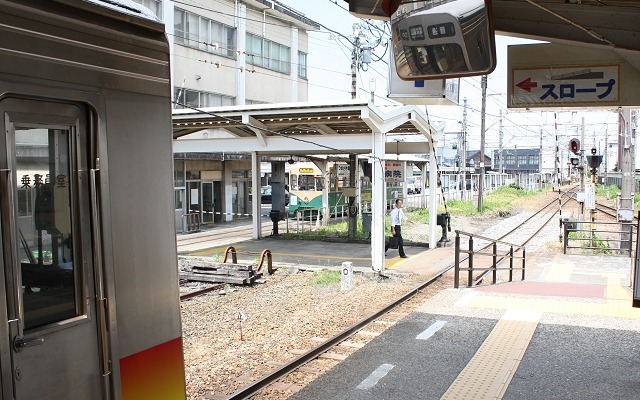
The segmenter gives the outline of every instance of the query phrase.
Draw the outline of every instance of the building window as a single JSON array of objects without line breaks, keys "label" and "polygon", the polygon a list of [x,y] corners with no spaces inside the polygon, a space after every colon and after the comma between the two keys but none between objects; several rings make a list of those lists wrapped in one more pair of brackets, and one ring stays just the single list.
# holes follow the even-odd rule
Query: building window
[{"label": "building window", "polygon": [[220,23],[180,9],[176,8],[174,12],[174,27],[175,43],[228,57],[235,58],[235,28]]},{"label": "building window", "polygon": [[307,79],[307,54],[302,52],[298,52],[298,77],[300,78]]},{"label": "building window", "polygon": [[514,165],[515,163],[515,155],[508,154],[504,156],[504,161],[505,165]]},{"label": "building window", "polygon": [[272,41],[247,33],[246,41],[247,55],[247,63],[287,74],[290,73],[291,61],[290,48]]},{"label": "building window", "polygon": [[235,97],[228,96],[214,93],[204,92],[176,87],[174,91],[175,93],[176,109],[184,108],[182,104],[192,107],[198,108],[222,106],[230,106],[235,105]]},{"label": "building window", "polygon": [[527,163],[527,156],[522,155],[518,155],[517,158],[518,166],[522,165],[526,165]]},{"label": "building window", "polygon": [[177,187],[184,187],[185,185],[185,161],[181,159],[178,159],[174,160],[174,186]]},{"label": "building window", "polygon": [[528,164],[531,165],[535,165],[539,164],[539,159],[538,155],[529,155],[528,158]]},{"label": "building window", "polygon": [[147,8],[155,14],[158,19],[162,20],[162,1],[160,0],[132,0],[135,2]]}]

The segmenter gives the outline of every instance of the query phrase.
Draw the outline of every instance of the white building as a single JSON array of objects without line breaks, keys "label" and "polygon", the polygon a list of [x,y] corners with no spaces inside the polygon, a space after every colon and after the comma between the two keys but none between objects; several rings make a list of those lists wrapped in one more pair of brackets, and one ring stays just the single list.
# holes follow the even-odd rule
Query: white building
[{"label": "white building", "polygon": [[[151,9],[165,23],[171,50],[171,67],[174,108],[234,106],[261,103],[278,103],[308,101],[307,67],[308,43],[308,30],[319,30],[319,25],[298,12],[276,1],[266,0],[201,0],[196,3],[166,0],[133,0]],[[202,224],[233,220],[234,215],[248,214],[250,210],[250,155],[213,153],[174,154],[175,170],[176,226],[180,232],[184,225],[183,214],[198,213]],[[194,134],[210,137],[221,134],[213,129]]]}]

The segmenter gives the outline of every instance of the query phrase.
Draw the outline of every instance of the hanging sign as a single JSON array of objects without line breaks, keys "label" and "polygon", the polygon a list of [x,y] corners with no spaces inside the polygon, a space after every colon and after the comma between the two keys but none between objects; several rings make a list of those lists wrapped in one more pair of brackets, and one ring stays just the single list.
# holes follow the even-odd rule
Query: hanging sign
[{"label": "hanging sign", "polygon": [[385,161],[385,182],[390,183],[400,183],[404,182],[404,163],[401,161]]},{"label": "hanging sign", "polygon": [[534,68],[514,68],[512,72],[512,91],[509,105],[513,107],[532,106],[579,106],[615,103],[620,102],[620,65],[605,66],[585,65],[573,67],[559,67],[555,66]]}]

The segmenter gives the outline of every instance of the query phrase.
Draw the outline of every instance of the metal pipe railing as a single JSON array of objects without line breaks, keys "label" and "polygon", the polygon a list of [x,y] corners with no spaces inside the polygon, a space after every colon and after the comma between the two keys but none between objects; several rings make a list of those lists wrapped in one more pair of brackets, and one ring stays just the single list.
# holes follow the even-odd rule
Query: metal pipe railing
[{"label": "metal pipe railing", "polygon": [[[507,243],[496,239],[492,239],[456,230],[455,246],[454,277],[454,288],[459,288],[460,278],[460,271],[467,271],[467,287],[472,287],[479,284],[487,273],[491,272],[492,276],[492,284],[496,284],[498,279],[498,271],[508,271],[509,282],[513,281],[514,259],[522,259],[522,264],[520,268],[522,271],[522,280],[525,280],[526,258],[525,247]],[[487,267],[476,267],[474,257],[477,255],[491,257],[491,265]],[[480,238],[491,242],[491,244],[478,251],[474,251],[474,238]],[[461,248],[461,234],[469,236],[468,247],[468,251]],[[468,268],[462,268],[460,254],[466,252]],[[499,254],[498,244],[509,246],[509,250],[503,254]],[[499,268],[498,265],[506,259],[509,259],[509,267]],[[474,284],[474,272],[482,272]],[[521,257],[514,254],[514,250],[523,252]],[[486,252],[480,251],[490,247],[492,252]]]}]

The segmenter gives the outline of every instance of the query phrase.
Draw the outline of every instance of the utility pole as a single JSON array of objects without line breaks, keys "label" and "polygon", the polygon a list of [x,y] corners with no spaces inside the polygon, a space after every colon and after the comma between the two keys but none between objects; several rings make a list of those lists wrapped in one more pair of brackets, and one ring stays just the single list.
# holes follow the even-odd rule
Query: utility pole
[{"label": "utility pole", "polygon": [[351,95],[352,99],[356,99],[357,95],[357,74],[359,58],[359,50],[360,26],[357,22],[353,26],[354,42],[354,46],[352,54],[351,74],[352,80],[351,91]]},{"label": "utility pole", "polygon": [[[538,164],[539,162],[539,183],[541,189],[542,187],[543,176],[542,171],[542,162],[543,142],[543,129],[541,126],[540,131],[540,146]],[[545,192],[546,194],[546,190],[545,188]]]},{"label": "utility pole", "polygon": [[632,251],[629,247],[630,243],[628,241],[631,235],[634,205],[633,202],[633,195],[635,191],[635,181],[633,161],[633,148],[631,126],[631,109],[627,107],[619,108],[619,124],[620,136],[622,140],[622,181],[619,215],[619,221],[622,222],[621,231],[626,232],[621,235],[621,243],[620,247]]},{"label": "utility pole", "polygon": [[605,178],[604,185],[607,186],[608,184],[608,152],[609,154],[608,147],[608,127],[609,126],[605,125],[605,146],[604,167],[604,180]]},{"label": "utility pole", "polygon": [[[500,110],[499,129],[499,173],[502,174],[504,173],[503,146],[503,138],[504,140],[503,128],[502,109]],[[502,181],[502,176],[501,179]]]},{"label": "utility pole", "polygon": [[463,113],[462,136],[462,155],[461,159],[462,171],[462,191],[463,195],[462,200],[466,200],[467,195],[466,188],[466,169],[467,165],[466,160],[466,145],[467,123],[467,99],[466,96],[463,100]]},{"label": "utility pole", "polygon": [[[585,119],[586,118],[582,117],[581,141],[581,145],[579,162],[580,184],[580,192],[585,193],[585,186],[584,181],[585,183],[586,170],[584,160],[584,154],[586,146],[585,139]],[[584,220],[584,201],[580,203],[580,221]]]},{"label": "utility pole", "polygon": [[558,136],[557,117],[557,113],[554,113],[554,118],[555,140],[555,163],[554,167],[556,175],[556,180],[554,183],[554,190],[560,192],[560,182],[559,149],[559,140]]},{"label": "utility pole", "polygon": [[487,75],[483,75],[481,79],[482,99],[481,124],[480,151],[480,170],[478,186],[478,203],[477,208],[479,212],[482,212],[483,208],[484,178],[485,174],[485,155],[485,132],[486,98],[487,79]]}]

